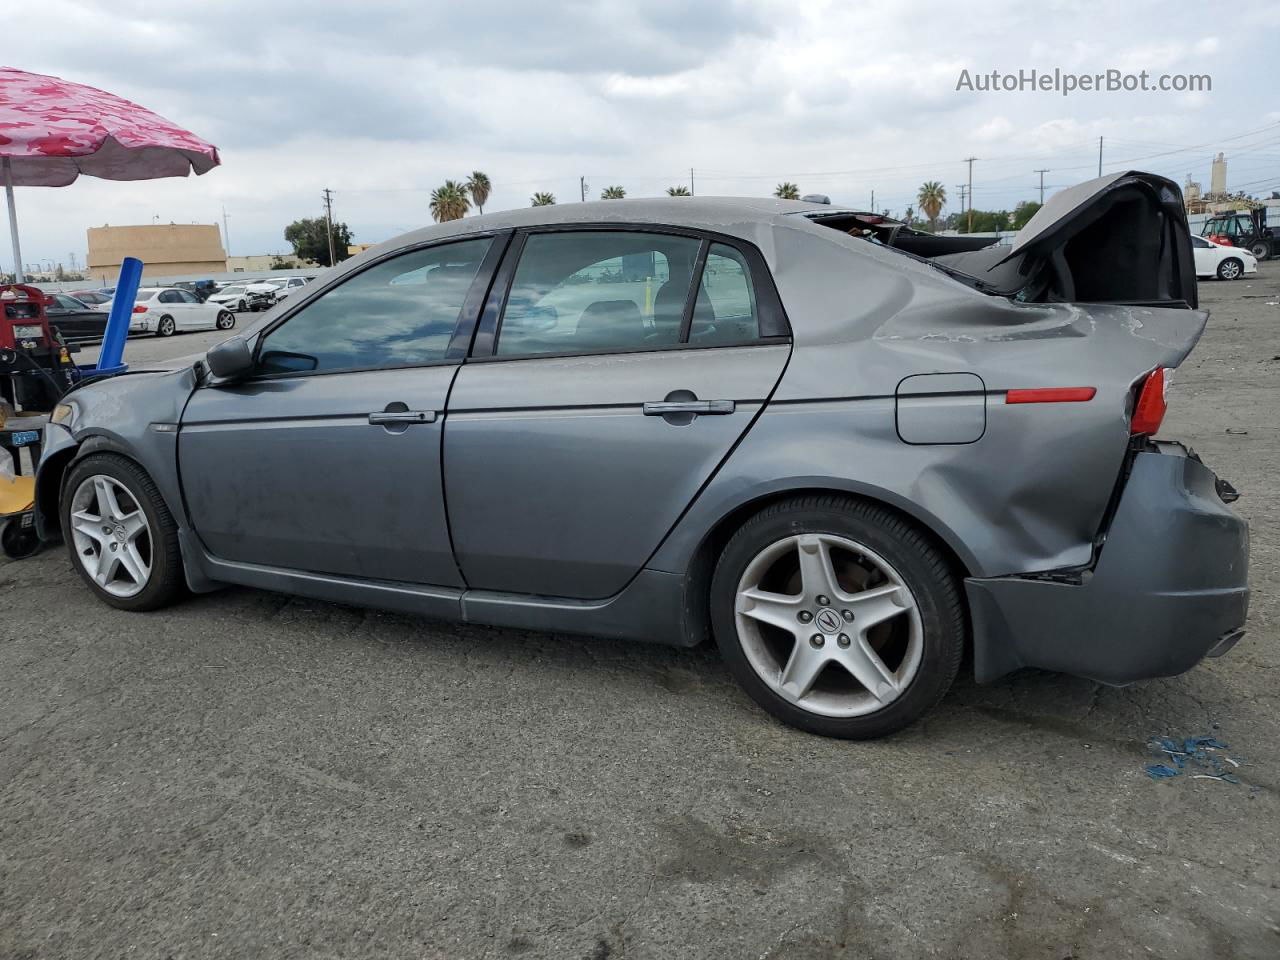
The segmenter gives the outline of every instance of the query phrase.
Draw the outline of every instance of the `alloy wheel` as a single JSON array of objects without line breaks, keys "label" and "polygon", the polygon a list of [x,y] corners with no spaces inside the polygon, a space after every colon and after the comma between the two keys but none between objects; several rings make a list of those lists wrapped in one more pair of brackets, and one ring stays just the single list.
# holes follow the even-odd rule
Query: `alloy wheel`
[{"label": "alloy wheel", "polygon": [[1237,261],[1233,260],[1226,260],[1221,265],[1219,269],[1219,274],[1222,279],[1232,280],[1239,276],[1241,268]]},{"label": "alloy wheel", "polygon": [[134,596],[144,589],[151,575],[152,537],[150,525],[138,501],[121,482],[110,476],[99,474],[84,478],[73,494],[70,511],[73,543],[80,563],[97,585],[112,596],[125,598]]},{"label": "alloy wheel", "polygon": [[216,324],[219,329],[231,329],[234,324],[234,316],[229,312],[223,311],[218,314]]},{"label": "alloy wheel", "polygon": [[899,573],[884,558],[850,538],[829,534],[807,533],[781,539],[760,551],[743,572],[736,594],[735,623],[742,649],[753,670],[780,697],[802,709],[826,717],[854,717],[876,712],[901,697],[918,673],[923,657],[923,629],[918,603]]}]

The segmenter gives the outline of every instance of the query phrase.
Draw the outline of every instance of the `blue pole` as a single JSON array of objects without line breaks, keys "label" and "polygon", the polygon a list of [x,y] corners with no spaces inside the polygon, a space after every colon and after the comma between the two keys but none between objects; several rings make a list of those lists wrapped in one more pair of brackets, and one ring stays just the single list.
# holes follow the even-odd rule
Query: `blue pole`
[{"label": "blue pole", "polygon": [[118,367],[121,363],[132,312],[144,265],[138,258],[126,257],[123,261],[112,302],[97,365],[98,369],[104,371]]}]

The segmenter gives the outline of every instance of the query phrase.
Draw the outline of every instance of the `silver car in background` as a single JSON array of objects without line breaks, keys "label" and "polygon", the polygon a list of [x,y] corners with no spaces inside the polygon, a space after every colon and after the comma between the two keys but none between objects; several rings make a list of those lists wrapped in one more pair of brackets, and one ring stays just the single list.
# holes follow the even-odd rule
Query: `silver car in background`
[{"label": "silver car in background", "polygon": [[876,215],[809,202],[689,198],[576,204],[492,214],[432,226],[381,245],[327,272],[191,367],[97,382],[70,393],[54,415],[37,483],[38,524],[44,536],[65,538],[74,567],[105,603],[145,611],[228,583],[463,621],[693,645],[713,636],[730,670],[756,702],[787,723],[825,735],[862,738],[892,733],[921,715],[945,694],[968,651],[980,682],[1029,665],[1119,684],[1181,672],[1238,640],[1247,612],[1247,528],[1228,505],[1236,492],[1180,444],[1156,440],[1170,376],[1204,331],[1181,192],[1170,180],[1125,172],[1057,193],[1008,247],[920,233]]}]

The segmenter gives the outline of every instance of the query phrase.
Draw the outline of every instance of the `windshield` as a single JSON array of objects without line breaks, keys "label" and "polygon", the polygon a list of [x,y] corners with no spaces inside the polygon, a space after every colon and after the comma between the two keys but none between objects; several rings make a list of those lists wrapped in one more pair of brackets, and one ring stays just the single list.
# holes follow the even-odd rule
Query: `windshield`
[{"label": "windshield", "polygon": [[239,296],[245,292],[245,286],[230,286],[224,288],[219,291],[219,295],[230,296]]}]

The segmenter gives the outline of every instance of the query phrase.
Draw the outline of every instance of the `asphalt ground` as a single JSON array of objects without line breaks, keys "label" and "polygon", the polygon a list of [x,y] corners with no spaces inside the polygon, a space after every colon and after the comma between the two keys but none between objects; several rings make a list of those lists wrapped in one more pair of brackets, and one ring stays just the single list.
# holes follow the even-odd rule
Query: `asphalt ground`
[{"label": "asphalt ground", "polygon": [[[1236,507],[1252,522],[1252,607],[1248,634],[1230,654],[1179,677],[1118,689],[1033,671],[980,687],[964,677],[926,721],[889,740],[857,744],[820,739],[777,725],[732,684],[713,649],[688,650],[444,624],[237,588],[200,597],[158,614],[128,615],[97,603],[72,572],[62,548],[0,567],[0,957],[781,958],[823,957],[1268,958],[1280,957],[1280,656],[1277,645],[1280,578],[1280,263],[1264,263],[1258,278],[1201,285],[1212,318],[1204,341],[1178,372],[1163,436],[1183,439],[1244,493]],[[1210,760],[1160,782],[1146,775],[1152,737],[1212,736],[1230,748],[1206,753],[1240,782],[1215,779]],[[197,352],[221,337],[212,333],[129,343],[136,364]]]}]

